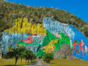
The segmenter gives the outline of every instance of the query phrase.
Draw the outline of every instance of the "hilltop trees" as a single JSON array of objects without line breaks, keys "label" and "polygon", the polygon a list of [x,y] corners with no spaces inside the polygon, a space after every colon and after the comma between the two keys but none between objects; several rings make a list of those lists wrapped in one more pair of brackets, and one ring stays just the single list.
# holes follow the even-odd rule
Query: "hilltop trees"
[{"label": "hilltop trees", "polygon": [[[8,27],[12,27],[15,19],[20,18],[25,18],[25,17],[29,19],[28,21],[32,23],[32,24],[35,23],[41,23],[42,25],[43,18],[49,17],[53,16],[54,18],[52,19],[59,21],[63,23],[68,23],[66,24],[74,25],[74,27],[79,29],[80,31],[82,27],[83,29],[83,25],[86,24],[88,25],[85,21],[68,12],[66,11],[54,8],[44,7],[34,7],[36,6],[33,7],[27,6],[23,4],[12,3],[8,2],[2,0],[0,3],[0,13],[4,14],[4,17],[2,19],[3,22],[7,23]],[[4,31],[2,30],[4,30],[8,28],[4,28],[7,26],[3,26],[7,24],[2,24],[2,28],[1,26],[0,30],[1,28],[0,33]],[[85,28],[81,31],[84,32],[84,33],[87,37],[88,35],[86,32],[88,32],[88,29],[84,27]],[[1,20],[0,22],[1,24]]]}]

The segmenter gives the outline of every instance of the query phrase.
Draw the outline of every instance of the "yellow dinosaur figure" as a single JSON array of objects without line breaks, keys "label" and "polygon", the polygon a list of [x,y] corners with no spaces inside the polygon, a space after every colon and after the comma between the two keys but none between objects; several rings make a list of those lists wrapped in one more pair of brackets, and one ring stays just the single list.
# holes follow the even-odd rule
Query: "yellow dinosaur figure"
[{"label": "yellow dinosaur figure", "polygon": [[55,48],[56,48],[54,44],[58,42],[59,40],[60,39],[55,39],[53,40],[46,45],[45,48],[44,52],[49,53],[53,51],[53,53]]}]

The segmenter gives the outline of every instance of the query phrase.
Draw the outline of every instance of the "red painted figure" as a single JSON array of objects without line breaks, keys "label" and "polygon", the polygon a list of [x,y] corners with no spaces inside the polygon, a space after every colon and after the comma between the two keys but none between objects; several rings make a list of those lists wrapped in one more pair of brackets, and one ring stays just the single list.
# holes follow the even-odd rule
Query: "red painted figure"
[{"label": "red painted figure", "polygon": [[32,40],[31,37],[35,35],[37,35],[37,31],[36,30],[36,34],[34,34],[30,35],[31,29],[27,38],[22,40],[23,41],[26,43],[31,44],[32,42],[36,42]]},{"label": "red painted figure", "polygon": [[72,54],[75,49],[76,53],[77,53],[76,45],[77,45],[76,41],[75,39],[72,45],[74,45],[72,50]]},{"label": "red painted figure", "polygon": [[79,53],[80,55],[80,50],[82,50],[82,57],[83,55],[83,50],[82,46],[86,44],[83,43],[83,39],[80,40],[82,41],[77,44],[80,45],[79,49]]}]

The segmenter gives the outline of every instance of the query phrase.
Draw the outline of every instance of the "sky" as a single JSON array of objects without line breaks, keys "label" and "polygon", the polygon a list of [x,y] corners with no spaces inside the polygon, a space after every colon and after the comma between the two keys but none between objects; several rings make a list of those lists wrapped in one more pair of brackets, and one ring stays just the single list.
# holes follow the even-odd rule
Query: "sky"
[{"label": "sky", "polygon": [[30,6],[43,7],[41,6],[48,7],[52,7],[61,9],[71,13],[74,15],[77,15],[75,16],[79,17],[85,21],[88,22],[88,0],[8,0],[6,1],[13,2],[23,4]]}]

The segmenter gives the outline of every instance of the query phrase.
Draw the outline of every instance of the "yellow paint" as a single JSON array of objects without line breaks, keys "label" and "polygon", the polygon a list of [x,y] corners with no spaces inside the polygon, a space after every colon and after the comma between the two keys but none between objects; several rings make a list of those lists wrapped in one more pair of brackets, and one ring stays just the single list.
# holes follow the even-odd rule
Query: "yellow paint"
[{"label": "yellow paint", "polygon": [[4,32],[13,33],[29,33],[31,29],[31,34],[36,34],[35,30],[36,32],[37,30],[37,34],[42,35],[46,35],[46,29],[41,25],[43,24],[33,24],[33,25],[30,23],[29,23],[27,18],[21,19],[23,18],[19,18],[15,20],[15,26],[14,26],[11,28],[4,31]]},{"label": "yellow paint", "polygon": [[15,48],[11,46],[6,49],[9,49],[9,51],[13,51],[14,49]]},{"label": "yellow paint", "polygon": [[23,47],[22,46],[21,44],[15,44],[15,46]]},{"label": "yellow paint", "polygon": [[60,39],[56,39],[54,40],[53,40],[46,45],[45,48],[44,52],[49,53],[49,52],[52,48],[53,46],[54,50],[56,48],[54,44],[58,42],[59,40]]}]

